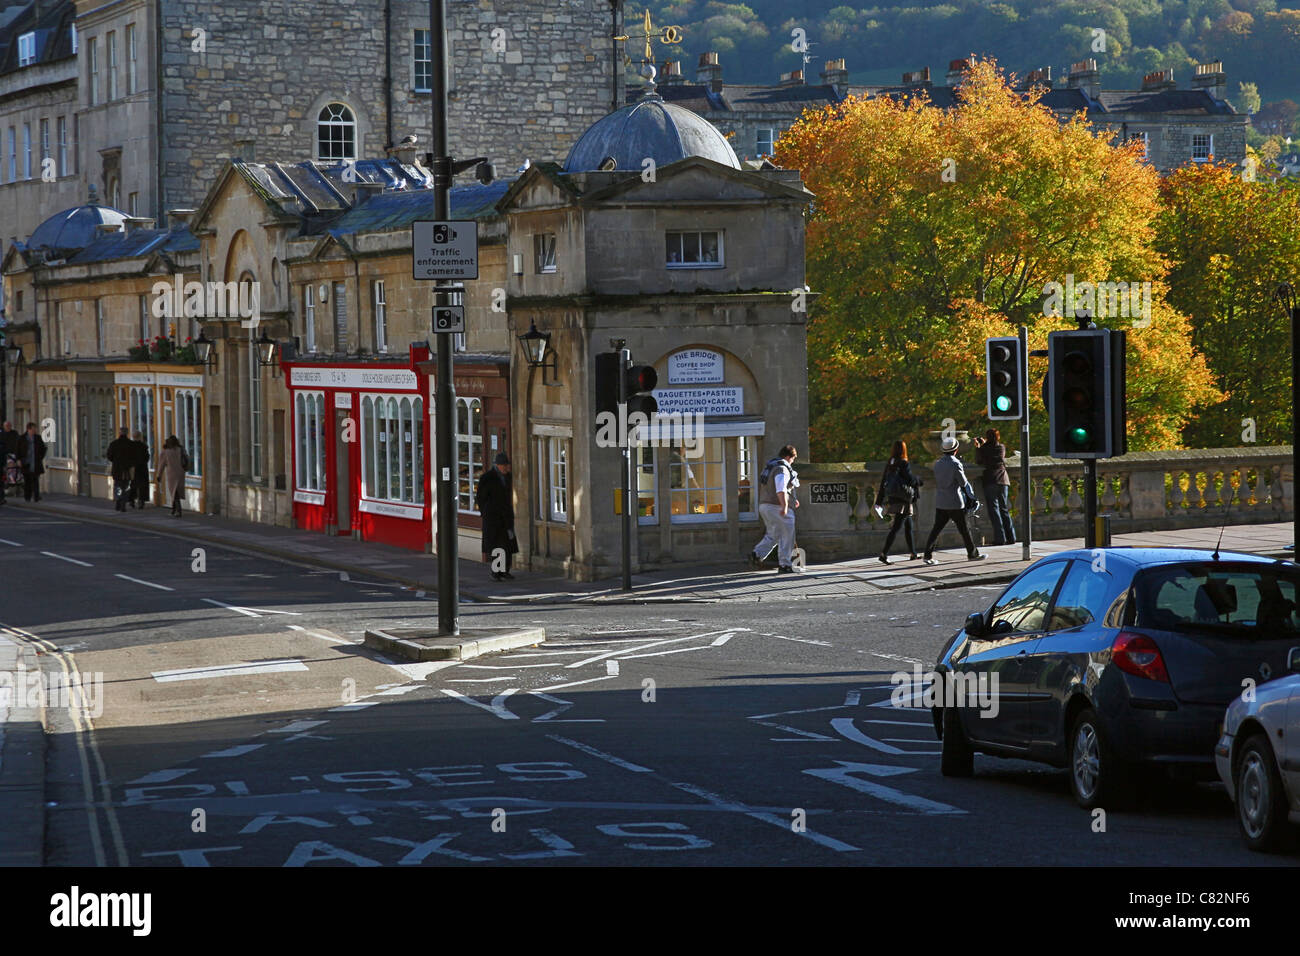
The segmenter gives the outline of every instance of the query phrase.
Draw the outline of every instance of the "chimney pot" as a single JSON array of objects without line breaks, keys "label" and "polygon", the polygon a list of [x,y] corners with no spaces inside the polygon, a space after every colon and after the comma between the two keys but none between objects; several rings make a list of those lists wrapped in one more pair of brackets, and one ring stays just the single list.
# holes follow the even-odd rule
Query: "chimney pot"
[{"label": "chimney pot", "polygon": [[192,216],[195,214],[196,210],[191,208],[175,208],[167,211],[169,227],[173,232],[187,227]]},{"label": "chimney pot", "polygon": [[780,79],[779,86],[784,87],[804,85],[804,74],[802,69],[780,74]]},{"label": "chimney pot", "polygon": [[902,75],[902,84],[906,86],[921,85],[930,86],[930,68],[927,66],[921,70],[908,72]]},{"label": "chimney pot", "polygon": [[708,87],[711,92],[721,92],[723,87],[722,69],[719,63],[718,53],[714,50],[700,55],[697,67],[696,77],[697,83]]}]

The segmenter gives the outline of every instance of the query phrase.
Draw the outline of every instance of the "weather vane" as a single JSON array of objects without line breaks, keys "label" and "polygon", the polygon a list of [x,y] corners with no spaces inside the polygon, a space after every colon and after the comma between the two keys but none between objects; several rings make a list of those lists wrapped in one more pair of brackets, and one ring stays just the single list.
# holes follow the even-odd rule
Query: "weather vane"
[{"label": "weather vane", "polygon": [[[626,34],[613,38],[619,41],[627,41],[633,39],[644,39],[644,62],[652,65],[655,61],[653,53],[652,41],[657,38],[663,44],[679,44],[683,38],[683,28],[679,25],[664,26],[656,31],[652,24],[650,11],[647,6],[644,12],[643,23],[644,32],[640,34]],[[624,58],[626,63],[631,63],[630,59],[625,53]]]}]

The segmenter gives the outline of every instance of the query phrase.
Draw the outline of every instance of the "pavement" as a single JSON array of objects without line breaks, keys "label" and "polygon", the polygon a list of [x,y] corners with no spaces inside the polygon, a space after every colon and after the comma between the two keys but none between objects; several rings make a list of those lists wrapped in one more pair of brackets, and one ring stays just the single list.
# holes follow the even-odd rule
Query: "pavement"
[{"label": "pavement", "polygon": [[[1022,545],[984,546],[985,561],[971,562],[958,550],[936,552],[936,566],[896,556],[885,566],[875,556],[809,566],[796,575],[750,571],[740,559],[734,565],[684,564],[633,575],[633,593],[623,592],[617,579],[580,583],[552,575],[515,569],[513,581],[493,581],[487,564],[465,559],[459,561],[461,600],[479,603],[654,603],[793,600],[826,597],[864,597],[883,592],[908,592],[1010,581],[1031,562],[1051,553],[1082,547],[1082,537],[1032,543],[1030,561],[1024,560]],[[99,523],[128,524],[158,533],[256,553],[352,575],[397,582],[418,592],[437,593],[437,557],[380,543],[194,513],[176,519],[158,505],[118,514],[110,501],[48,493],[37,504],[10,497],[5,507],[39,510]],[[1294,525],[1286,522],[1222,528],[1222,548],[1290,558]],[[1214,548],[1219,539],[1220,527],[1118,534],[1112,542],[1117,546]]]}]

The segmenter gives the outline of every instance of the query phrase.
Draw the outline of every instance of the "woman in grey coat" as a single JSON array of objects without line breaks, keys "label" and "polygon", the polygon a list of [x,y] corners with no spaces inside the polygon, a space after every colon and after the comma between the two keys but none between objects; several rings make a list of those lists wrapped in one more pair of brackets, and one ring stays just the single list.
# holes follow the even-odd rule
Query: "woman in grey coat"
[{"label": "woman in grey coat", "polygon": [[170,500],[172,504],[171,515],[181,516],[181,500],[184,493],[184,483],[187,456],[177,437],[173,435],[167,438],[160,454],[157,472],[155,479],[160,490],[161,500]]}]

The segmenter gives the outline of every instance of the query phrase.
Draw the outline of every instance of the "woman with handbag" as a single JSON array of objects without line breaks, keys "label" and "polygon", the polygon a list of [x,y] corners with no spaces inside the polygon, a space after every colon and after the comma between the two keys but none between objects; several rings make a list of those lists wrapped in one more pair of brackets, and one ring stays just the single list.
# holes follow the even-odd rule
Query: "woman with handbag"
[{"label": "woman with handbag", "polygon": [[176,436],[172,435],[166,439],[159,457],[159,464],[155,478],[160,494],[159,504],[169,500],[172,506],[171,516],[181,516],[181,503],[185,488],[184,481],[189,462],[187,454]]},{"label": "woman with handbag", "polygon": [[1000,441],[1000,434],[997,429],[991,428],[986,431],[983,441],[975,438],[976,462],[983,467],[982,481],[985,495],[990,507],[990,517],[995,545],[1013,544],[1017,541],[1009,512],[1009,478],[1005,464],[1006,448]]},{"label": "woman with handbag", "polygon": [[880,488],[877,494],[877,502],[885,502],[880,507],[894,517],[879,559],[882,563],[889,564],[888,555],[900,528],[903,529],[912,561],[918,558],[915,548],[912,516],[919,493],[920,481],[911,472],[905,442],[900,440],[893,444],[891,456],[882,476]]}]

